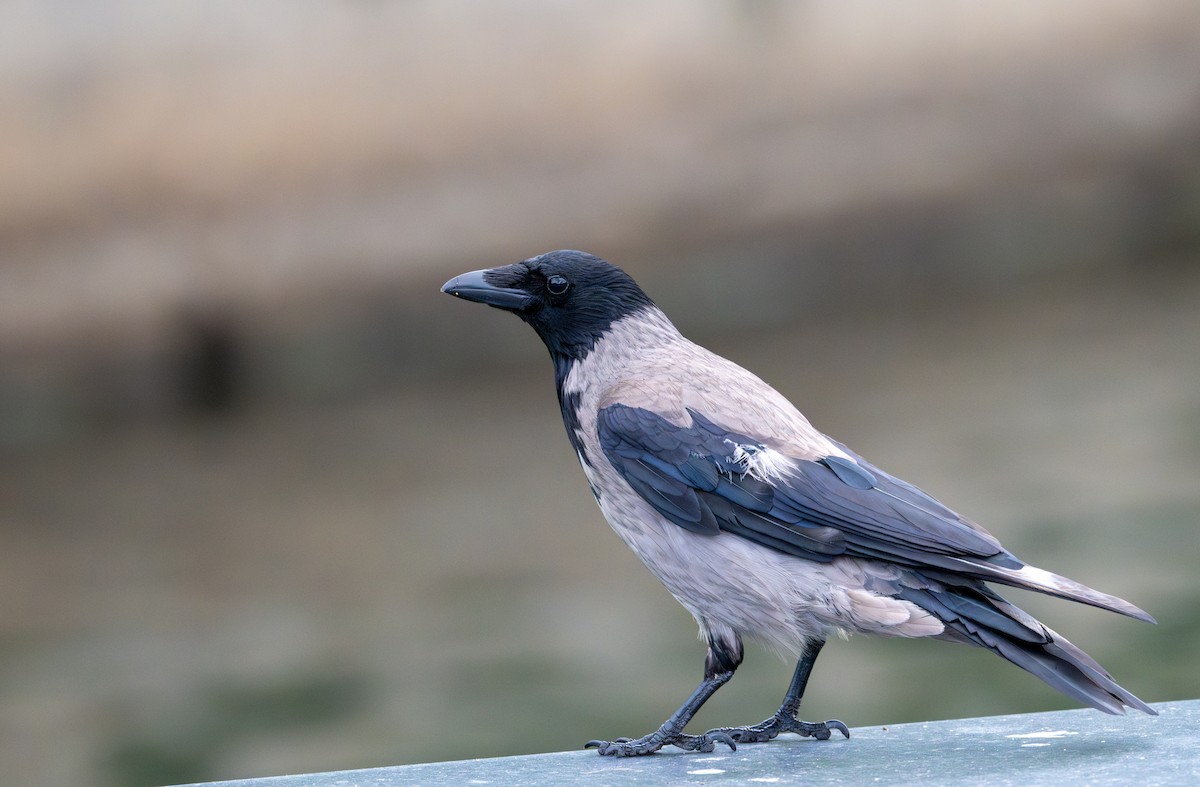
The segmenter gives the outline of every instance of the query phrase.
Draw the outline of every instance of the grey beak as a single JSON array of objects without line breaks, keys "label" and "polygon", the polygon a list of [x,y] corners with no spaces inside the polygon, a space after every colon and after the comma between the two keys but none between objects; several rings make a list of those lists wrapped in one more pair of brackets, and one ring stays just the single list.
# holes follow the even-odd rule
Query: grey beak
[{"label": "grey beak", "polygon": [[485,269],[462,274],[451,279],[442,286],[441,292],[470,301],[481,303],[505,310],[514,311],[524,308],[530,300],[530,295],[523,290],[499,287],[488,283],[484,277],[492,271]]}]

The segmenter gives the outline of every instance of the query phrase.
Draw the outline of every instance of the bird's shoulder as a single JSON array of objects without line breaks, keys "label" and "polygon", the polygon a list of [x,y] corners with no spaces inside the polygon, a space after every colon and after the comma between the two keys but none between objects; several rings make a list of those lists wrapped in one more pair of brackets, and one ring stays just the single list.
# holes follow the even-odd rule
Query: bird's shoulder
[{"label": "bird's shoulder", "polygon": [[792,458],[803,459],[840,453],[839,449],[824,435],[815,429],[798,409],[783,395],[755,374],[737,364],[698,345],[687,342],[678,344],[663,353],[647,354],[628,366],[620,377],[612,381],[597,401],[599,409],[617,405],[648,410],[677,426],[686,427],[692,424],[694,412],[732,432],[747,436]]}]

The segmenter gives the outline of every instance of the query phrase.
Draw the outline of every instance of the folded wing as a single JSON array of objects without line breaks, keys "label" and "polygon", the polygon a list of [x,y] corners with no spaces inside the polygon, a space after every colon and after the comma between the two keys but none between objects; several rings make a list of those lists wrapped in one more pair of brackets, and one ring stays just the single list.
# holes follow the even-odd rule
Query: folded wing
[{"label": "folded wing", "polygon": [[605,455],[630,486],[660,514],[680,527],[702,535],[732,534],[784,553],[823,563],[841,556],[878,559],[917,569],[927,577],[951,583],[965,579],[993,581],[1075,600],[1145,620],[1153,619],[1134,605],[1061,576],[1025,565],[978,525],[962,517],[916,487],[890,475],[839,445],[845,456],[834,454],[813,459],[782,458],[761,439],[724,429],[717,418],[689,409],[691,424],[679,425],[650,410],[616,403],[600,410],[596,428]]}]

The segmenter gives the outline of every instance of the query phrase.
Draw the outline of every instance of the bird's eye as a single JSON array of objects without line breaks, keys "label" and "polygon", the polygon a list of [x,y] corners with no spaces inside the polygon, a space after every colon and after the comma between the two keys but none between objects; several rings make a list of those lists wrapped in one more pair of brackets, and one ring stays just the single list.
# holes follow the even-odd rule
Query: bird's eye
[{"label": "bird's eye", "polygon": [[568,280],[564,277],[560,275],[551,275],[546,282],[547,291],[552,295],[559,296],[565,294],[569,286]]}]

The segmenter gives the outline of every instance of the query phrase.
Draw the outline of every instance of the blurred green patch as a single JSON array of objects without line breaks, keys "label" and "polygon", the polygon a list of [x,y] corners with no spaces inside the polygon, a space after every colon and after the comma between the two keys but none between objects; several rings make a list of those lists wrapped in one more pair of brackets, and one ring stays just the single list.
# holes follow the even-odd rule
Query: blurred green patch
[{"label": "blurred green patch", "polygon": [[214,766],[230,751],[255,739],[284,737],[301,731],[339,723],[362,711],[370,701],[369,681],[361,675],[333,671],[289,675],[264,683],[231,683],[212,686],[173,718],[160,720],[161,724],[141,724],[119,727],[112,733],[111,742],[102,762],[104,781],[113,785],[162,785],[217,779]]}]

